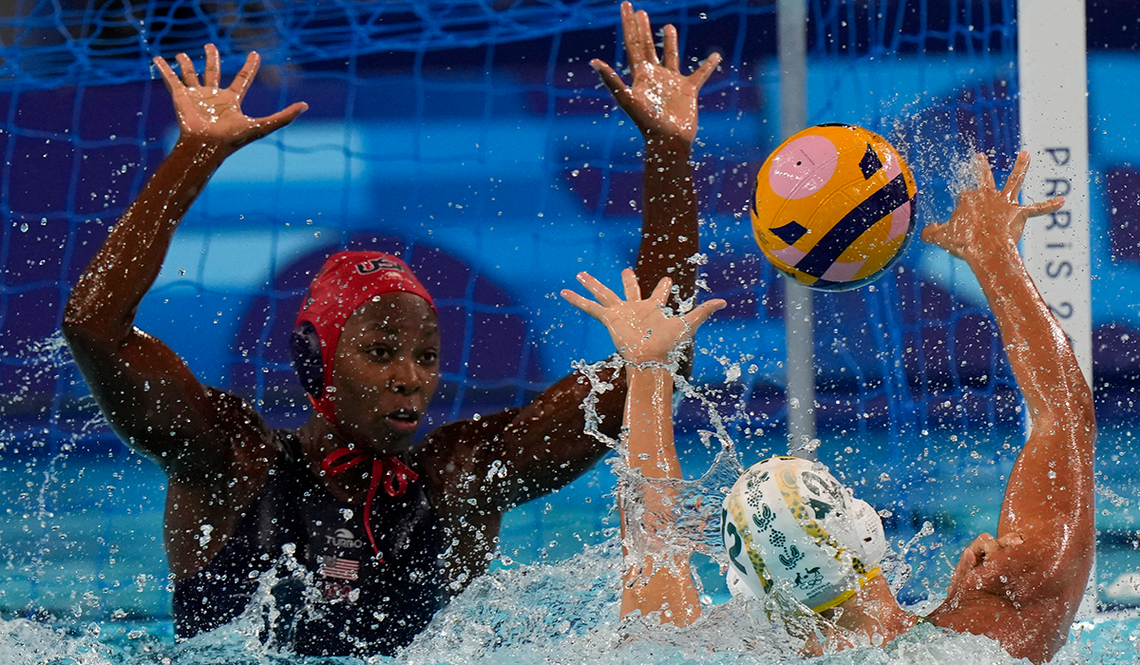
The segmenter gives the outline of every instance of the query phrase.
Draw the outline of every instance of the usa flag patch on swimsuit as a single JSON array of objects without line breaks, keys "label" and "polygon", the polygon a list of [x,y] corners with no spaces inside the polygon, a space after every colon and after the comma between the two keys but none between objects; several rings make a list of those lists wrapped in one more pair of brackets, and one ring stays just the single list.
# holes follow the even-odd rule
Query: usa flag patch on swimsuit
[{"label": "usa flag patch on swimsuit", "polygon": [[347,580],[358,580],[359,562],[334,556],[320,556],[318,574],[325,577]]}]

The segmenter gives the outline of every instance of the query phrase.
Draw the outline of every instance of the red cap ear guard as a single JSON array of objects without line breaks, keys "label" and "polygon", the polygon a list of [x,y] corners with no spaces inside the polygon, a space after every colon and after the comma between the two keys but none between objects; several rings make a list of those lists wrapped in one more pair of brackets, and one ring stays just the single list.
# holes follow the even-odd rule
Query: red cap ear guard
[{"label": "red cap ear guard", "polygon": [[295,370],[303,387],[310,396],[315,399],[320,397],[324,386],[324,370],[321,352],[320,340],[315,327],[312,322],[306,320],[301,322],[292,332],[290,342],[290,350]]}]

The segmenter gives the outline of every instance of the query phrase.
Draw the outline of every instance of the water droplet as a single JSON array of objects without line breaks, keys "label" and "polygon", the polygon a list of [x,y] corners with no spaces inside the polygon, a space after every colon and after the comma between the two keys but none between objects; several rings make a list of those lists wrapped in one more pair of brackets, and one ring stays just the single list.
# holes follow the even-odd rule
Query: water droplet
[{"label": "water droplet", "polygon": [[21,232],[27,232],[29,228],[29,226],[26,222],[21,224],[20,228]]}]

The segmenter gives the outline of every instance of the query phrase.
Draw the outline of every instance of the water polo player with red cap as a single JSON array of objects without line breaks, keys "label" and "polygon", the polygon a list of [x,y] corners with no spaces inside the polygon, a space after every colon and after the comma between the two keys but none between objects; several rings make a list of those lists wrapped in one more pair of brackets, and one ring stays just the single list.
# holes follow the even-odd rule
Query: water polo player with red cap
[{"label": "water polo player with red cap", "polygon": [[[259,63],[253,53],[228,88],[221,87],[218,51],[209,45],[201,81],[187,55],[179,55],[180,79],[162,58],[155,61],[171,93],[181,129],[177,143],[109,235],[73,290],[65,312],[64,335],[93,394],[115,431],[136,450],[154,459],[168,476],[164,540],[173,580],[176,634],[187,637],[222,624],[242,613],[256,596],[260,574],[276,566],[272,639],[302,654],[390,654],[412,640],[443,603],[488,567],[505,510],[565,485],[595,464],[608,450],[585,433],[581,403],[589,387],[577,374],[563,378],[523,407],[438,427],[417,443],[413,434],[439,382],[440,330],[431,297],[400,260],[380,253],[342,253],[331,257],[312,284],[292,340],[299,375],[316,408],[297,431],[271,431],[262,416],[242,398],[202,384],[172,349],[132,326],[138,305],[156,279],[178,223],[213,173],[234,150],[293,121],[306,108],[300,102],[266,118],[248,118],[239,106]],[[715,54],[689,76],[680,74],[677,31],[667,26],[660,61],[647,15],[622,6],[622,22],[633,83],[628,88],[605,62],[590,63],[645,137],[645,201],[637,274],[650,284],[670,274],[682,299],[695,293],[695,266],[686,260],[700,250],[689,155],[697,128],[696,94],[720,60]],[[624,396],[624,376],[597,406],[609,435],[616,438]]]}]

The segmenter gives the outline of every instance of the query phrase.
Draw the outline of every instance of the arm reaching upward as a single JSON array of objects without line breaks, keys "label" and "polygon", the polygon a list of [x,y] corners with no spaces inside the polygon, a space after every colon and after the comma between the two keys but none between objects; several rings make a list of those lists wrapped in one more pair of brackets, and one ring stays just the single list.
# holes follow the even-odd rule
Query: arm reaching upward
[{"label": "arm reaching upward", "polygon": [[[560,379],[524,406],[474,421],[455,422],[425,437],[420,455],[422,465],[436,469],[456,469],[455,473],[439,471],[428,476],[438,494],[452,504],[473,506],[465,522],[481,521],[485,534],[497,534],[500,516],[506,509],[558,489],[586,472],[610,449],[587,432],[582,404],[590,392],[590,384],[584,375],[575,373]],[[634,81],[628,88],[606,63],[592,62],[621,108],[636,122],[646,142],[644,173],[645,200],[636,272],[644,283],[655,283],[669,275],[680,301],[691,299],[696,291],[696,265],[688,260],[699,251],[698,226],[691,168],[688,162],[697,127],[697,99],[700,89],[721,59],[715,54],[689,76],[681,75],[676,29],[665,28],[664,60],[658,59],[647,14],[635,11],[627,1],[621,8],[622,29]],[[625,374],[605,372],[603,378],[616,388],[598,396],[599,429],[611,439],[618,438],[625,393]],[[474,548],[461,576],[467,580],[486,568],[488,550]],[[480,482],[456,482],[457,478],[487,479]]]},{"label": "arm reaching upward", "polygon": [[655,283],[668,275],[677,287],[677,298],[682,301],[695,295],[696,266],[686,260],[700,251],[693,175],[690,161],[692,144],[697,134],[697,101],[699,92],[721,61],[719,53],[712,53],[691,75],[681,75],[677,29],[672,25],[665,25],[663,58],[658,57],[648,14],[644,11],[635,12],[629,2],[623,2],[621,9],[626,54],[633,78],[632,85],[627,86],[611,66],[599,59],[590,62],[621,108],[635,121],[645,140],[642,242],[638,254],[636,273],[643,283]]},{"label": "arm reaching upward", "polygon": [[[619,488],[623,535],[634,503],[641,503],[646,549],[651,551],[664,540],[670,529],[672,498],[668,487],[653,483],[651,479],[681,479],[681,472],[673,440],[672,399],[673,378],[669,365],[676,366],[675,352],[690,344],[695,330],[714,312],[725,306],[724,300],[712,300],[702,304],[681,317],[666,316],[664,310],[672,282],[667,278],[662,279],[650,297],[643,300],[635,273],[628,269],[623,272],[624,301],[590,275],[581,272],[578,279],[598,301],[592,301],[566,289],[560,294],[568,301],[605,325],[626,364],[627,386],[623,433],[627,466],[649,481]],[[644,561],[627,561],[627,572],[623,585],[622,614],[662,612],[662,621],[680,626],[688,625],[700,615],[699,599],[690,574],[687,553],[674,553],[661,557],[646,556]]]},{"label": "arm reaching upward", "polygon": [[[157,278],[177,225],[216,169],[234,150],[291,122],[307,107],[301,102],[263,119],[244,116],[239,105],[258,68],[259,57],[253,52],[228,88],[220,88],[220,61],[217,48],[207,45],[205,75],[201,83],[188,56],[179,54],[181,80],[161,57],[155,61],[172,96],[180,127],[180,136],[170,155],[160,164],[149,182],[111,231],[73,290],[64,312],[63,331],[73,356],[101,409],[116,432],[136,450],[153,458],[170,478],[165,525],[166,547],[172,572],[179,578],[198,572],[220,550],[235,526],[238,516],[262,484],[272,461],[269,432],[260,416],[245,401],[200,383],[180,357],[161,341],[133,327],[139,303]],[[210,540],[196,538],[207,524],[216,536]]]},{"label": "arm reaching upward", "polygon": [[1093,461],[1095,430],[1092,396],[1064,332],[1037,291],[1023,263],[1017,246],[1028,218],[1054,212],[1064,204],[1061,198],[1024,206],[1016,202],[1029,162],[1028,154],[1022,152],[1004,189],[998,190],[984,155],[977,158],[980,188],[964,193],[949,223],[928,226],[922,233],[924,241],[941,247],[967,262],[980,284],[996,319],[1011,367],[1029,411],[1031,432],[1007,483],[996,538],[984,533],[963,552],[944,602],[931,616],[939,625],[995,637],[1016,657],[1027,657],[1038,663],[1049,659],[1064,642],[1087,581],[1094,549],[1094,514]]},{"label": "arm reaching upward", "polygon": [[137,449],[152,456],[167,472],[211,458],[215,452],[184,444],[209,437],[220,411],[232,409],[225,399],[201,385],[179,358],[160,341],[134,328],[133,321],[141,300],[157,278],[174,233],[183,216],[222,161],[240,147],[289,123],[308,107],[299,102],[269,117],[254,119],[244,115],[239,106],[259,66],[259,57],[253,52],[228,88],[220,88],[220,59],[216,47],[207,44],[204,78],[200,83],[190,58],[181,53],[177,58],[181,71],[180,80],[163,58],[154,60],[172,97],[181,131],[176,145],[111,232],[73,290],[65,312],[63,330],[75,358],[94,395],[115,430]]},{"label": "arm reaching upward", "polygon": [[[591,62],[620,107],[636,122],[645,140],[644,180],[645,184],[642,232],[635,272],[644,283],[657,283],[666,276],[672,280],[678,302],[695,296],[697,266],[688,259],[699,252],[699,235],[690,156],[697,129],[697,100],[699,92],[721,59],[714,53],[690,75],[681,75],[676,28],[665,26],[663,59],[658,57],[648,16],[644,11],[635,12],[628,1],[621,6],[622,28],[634,83],[628,87],[609,65],[597,59]],[[511,421],[503,435],[480,456],[488,465],[493,460],[510,460],[513,482],[501,484],[492,498],[499,507],[514,505],[561,487],[591,467],[609,448],[584,432],[585,422],[580,405],[589,392],[589,384],[581,375],[573,374],[558,381],[523,408]],[[624,376],[614,376],[616,389],[601,395],[597,408],[603,419],[600,427],[610,438],[616,438],[624,393]],[[481,478],[486,470],[474,471]]]}]

